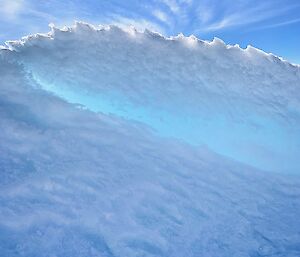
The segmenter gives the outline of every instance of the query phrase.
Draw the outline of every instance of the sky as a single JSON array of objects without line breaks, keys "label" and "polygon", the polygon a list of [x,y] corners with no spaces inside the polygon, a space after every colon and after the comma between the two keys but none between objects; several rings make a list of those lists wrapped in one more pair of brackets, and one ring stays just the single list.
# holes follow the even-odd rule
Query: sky
[{"label": "sky", "polygon": [[15,40],[29,34],[49,32],[48,24],[52,23],[59,27],[72,25],[76,21],[85,21],[95,25],[102,24],[132,25],[141,30],[145,28],[159,32],[167,36],[175,35],[182,33],[187,36],[193,34],[201,39],[211,40],[215,37],[219,37],[228,44],[238,44],[243,48],[250,44],[255,47],[282,57],[290,62],[300,64],[300,0],[294,0],[193,0],[149,0],[145,1],[137,0],[63,0],[0,0],[0,45],[7,40]]}]

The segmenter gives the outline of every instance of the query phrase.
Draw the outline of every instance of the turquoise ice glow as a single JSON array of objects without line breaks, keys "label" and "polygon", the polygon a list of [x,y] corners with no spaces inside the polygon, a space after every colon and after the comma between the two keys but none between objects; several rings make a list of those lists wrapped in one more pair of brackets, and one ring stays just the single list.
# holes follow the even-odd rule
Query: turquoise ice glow
[{"label": "turquoise ice glow", "polygon": [[[205,146],[220,154],[267,171],[272,171],[288,173],[299,173],[300,165],[296,162],[300,152],[299,141],[300,141],[299,130],[288,127],[284,124],[270,118],[258,115],[249,111],[244,121],[238,121],[228,117],[228,112],[233,111],[229,109],[217,114],[211,112],[211,116],[204,111],[180,110],[171,109],[167,111],[148,107],[135,105],[117,92],[106,92],[106,95],[81,89],[72,90],[72,87],[44,83],[40,80],[35,78],[42,87],[44,89],[72,103],[80,105],[80,108],[86,108],[94,112],[100,112],[106,114],[115,115],[126,119],[144,123],[154,130],[159,136],[175,138],[197,146]],[[236,103],[242,107],[244,103]]]}]

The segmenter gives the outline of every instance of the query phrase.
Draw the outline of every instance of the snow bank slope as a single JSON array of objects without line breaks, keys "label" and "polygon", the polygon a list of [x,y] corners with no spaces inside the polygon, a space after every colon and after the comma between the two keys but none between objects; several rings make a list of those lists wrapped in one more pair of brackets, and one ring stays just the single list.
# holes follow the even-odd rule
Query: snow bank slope
[{"label": "snow bank slope", "polygon": [[[99,89],[100,80],[90,77],[91,70],[79,70],[73,74],[76,65],[70,67],[65,63],[66,59],[58,60],[65,51],[57,50],[47,51],[56,40],[44,38],[33,48],[35,40],[28,42],[16,52],[2,50],[0,56],[0,248],[1,256],[120,256],[179,256],[226,256],[230,257],[257,256],[299,256],[300,180],[298,176],[277,175],[263,172],[221,156],[205,148],[200,148],[155,134],[143,123],[118,117],[127,113],[115,105],[115,101],[127,110],[128,116],[144,121],[133,113],[132,106],[140,106],[144,110],[156,110],[160,108],[168,114],[167,119],[178,114],[175,108],[182,109],[183,114],[190,113],[192,107],[199,106],[192,100],[186,110],[175,101],[188,101],[184,94],[173,92],[171,98],[159,93],[159,87],[150,90],[148,101],[146,91],[140,90],[140,102],[133,97],[138,89],[116,92],[117,88]],[[107,112],[113,111],[116,115],[98,114],[69,103],[43,89],[44,87],[68,99],[92,102],[91,109],[101,106]],[[93,90],[97,98],[93,104],[90,94],[85,95],[84,90]],[[289,121],[297,122],[296,116],[286,117]],[[106,105],[99,106],[97,102],[98,96]],[[90,89],[92,80],[98,82],[94,88]],[[148,124],[155,126],[155,116]],[[43,69],[48,57],[47,73]],[[76,50],[68,58],[75,58]],[[196,108],[196,117],[201,112]],[[40,67],[36,64],[40,56]],[[159,97],[166,99],[162,104]],[[207,101],[209,108],[214,106]],[[55,54],[58,58],[55,66]],[[59,85],[57,81],[67,83]]]},{"label": "snow bank slope", "polygon": [[71,102],[83,104],[91,110],[114,114],[143,122],[153,127],[160,135],[176,137],[197,145],[205,145],[221,154],[262,169],[280,172],[298,173],[300,169],[298,158],[300,150],[300,68],[251,47],[244,50],[236,46],[226,46],[219,38],[207,43],[192,37],[184,37],[166,38],[148,31],[141,33],[129,28],[127,32],[113,26],[95,28],[85,23],[78,23],[73,27],[60,30],[53,27],[49,34],[32,36],[20,41],[8,43],[9,48],[17,52],[8,52],[9,58],[13,58],[25,68],[42,88],[49,90]]}]

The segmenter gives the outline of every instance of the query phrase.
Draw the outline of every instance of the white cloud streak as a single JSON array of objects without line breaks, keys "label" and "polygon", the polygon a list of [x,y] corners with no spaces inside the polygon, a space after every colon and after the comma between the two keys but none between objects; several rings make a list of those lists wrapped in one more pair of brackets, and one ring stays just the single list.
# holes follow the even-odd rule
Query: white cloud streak
[{"label": "white cloud streak", "polygon": [[257,29],[266,29],[280,27],[289,25],[293,24],[300,23],[300,18],[296,19],[294,19],[286,21],[281,22],[268,25],[264,26],[263,26]]},{"label": "white cloud streak", "polygon": [[180,11],[180,9],[179,5],[176,0],[162,0],[162,4],[163,2],[171,11],[172,12],[175,14],[178,14]]},{"label": "white cloud streak", "polygon": [[169,18],[166,13],[165,13],[160,10],[154,10],[153,13],[154,16],[161,21],[165,23],[169,23]]},{"label": "white cloud streak", "polygon": [[274,6],[269,2],[265,2],[263,3],[251,8],[243,5],[238,8],[234,9],[228,9],[222,18],[216,21],[210,23],[206,23],[205,17],[200,17],[200,21],[204,24],[200,24],[201,28],[197,30],[207,32],[212,31],[216,31],[232,27],[252,24],[268,20],[277,17],[286,13],[290,10],[296,7],[299,7],[299,5],[293,6],[288,6],[281,8]]},{"label": "white cloud streak", "polygon": [[25,3],[25,1],[23,0],[0,0],[0,13],[6,18],[11,20],[16,18],[20,13],[24,7]]}]

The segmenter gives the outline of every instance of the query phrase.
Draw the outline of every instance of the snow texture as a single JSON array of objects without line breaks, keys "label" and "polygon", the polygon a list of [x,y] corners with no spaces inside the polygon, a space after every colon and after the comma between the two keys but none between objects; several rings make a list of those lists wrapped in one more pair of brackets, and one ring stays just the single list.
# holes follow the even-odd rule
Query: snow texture
[{"label": "snow texture", "polygon": [[254,257],[265,256],[300,257],[300,201],[299,152],[300,68],[274,56],[253,48],[241,49],[237,46],[227,46],[219,39],[209,42],[182,36],[167,38],[149,31],[139,32],[130,27],[126,30],[114,26],[96,27],[83,23],[77,23],[71,28],[58,29],[54,27],[48,34],[29,36],[20,41],[10,42],[0,52],[0,255],[4,257],[13,256],[107,256],[124,257],[129,256]]}]

